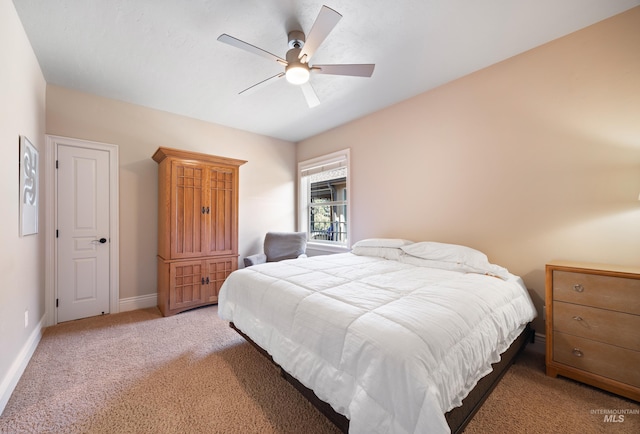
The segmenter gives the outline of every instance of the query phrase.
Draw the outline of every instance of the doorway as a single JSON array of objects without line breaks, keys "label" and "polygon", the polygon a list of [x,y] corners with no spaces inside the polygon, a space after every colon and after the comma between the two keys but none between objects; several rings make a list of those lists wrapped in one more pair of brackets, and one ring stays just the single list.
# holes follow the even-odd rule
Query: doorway
[{"label": "doorway", "polygon": [[52,235],[46,237],[47,307],[47,323],[51,324],[119,311],[118,264],[118,147],[113,145],[56,136],[47,136],[46,162],[47,172],[47,233]]}]

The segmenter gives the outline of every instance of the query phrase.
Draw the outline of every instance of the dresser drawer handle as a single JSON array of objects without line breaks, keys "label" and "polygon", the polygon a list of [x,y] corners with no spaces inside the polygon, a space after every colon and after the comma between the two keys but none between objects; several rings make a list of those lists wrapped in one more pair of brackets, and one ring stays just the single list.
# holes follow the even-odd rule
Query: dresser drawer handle
[{"label": "dresser drawer handle", "polygon": [[572,318],[577,321],[582,321],[583,319],[582,317],[578,316],[573,316]]},{"label": "dresser drawer handle", "polygon": [[584,287],[580,284],[575,284],[574,283],[573,288],[576,292],[582,292],[584,291]]},{"label": "dresser drawer handle", "polygon": [[572,351],[572,354],[577,357],[583,357],[583,353],[580,349],[576,348],[575,347]]}]

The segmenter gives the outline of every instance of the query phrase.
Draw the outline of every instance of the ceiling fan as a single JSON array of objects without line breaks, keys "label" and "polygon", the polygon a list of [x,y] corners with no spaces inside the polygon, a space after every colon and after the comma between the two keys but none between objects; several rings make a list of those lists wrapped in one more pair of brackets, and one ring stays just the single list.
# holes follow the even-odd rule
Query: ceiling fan
[{"label": "ceiling fan", "polygon": [[288,35],[288,44],[289,48],[284,59],[260,48],[231,36],[227,34],[220,35],[217,40],[277,62],[285,67],[284,71],[266,79],[240,92],[241,95],[254,91],[283,77],[290,83],[300,85],[309,107],[316,107],[320,102],[316,93],[309,82],[310,74],[327,74],[366,77],[371,77],[374,70],[375,64],[354,64],[310,65],[309,61],[317,49],[343,16],[327,6],[323,6],[310,30],[307,39],[302,31],[291,31]]}]

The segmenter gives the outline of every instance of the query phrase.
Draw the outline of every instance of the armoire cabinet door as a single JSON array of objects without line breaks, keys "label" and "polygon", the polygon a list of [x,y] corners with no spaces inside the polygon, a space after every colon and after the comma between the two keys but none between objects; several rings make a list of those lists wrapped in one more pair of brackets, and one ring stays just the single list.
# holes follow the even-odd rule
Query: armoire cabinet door
[{"label": "armoire cabinet door", "polygon": [[173,161],[171,173],[172,179],[171,224],[171,259],[177,259],[202,256],[207,254],[207,245],[202,241],[206,240],[206,206],[203,200],[207,175],[206,166],[179,161]]},{"label": "armoire cabinet door", "polygon": [[171,228],[172,234],[171,255],[172,259],[177,259],[206,256],[231,254],[236,250],[234,245],[236,236],[235,195],[234,190],[236,183],[234,170],[229,168],[173,161],[172,166],[172,217]]},{"label": "armoire cabinet door", "polygon": [[207,173],[208,183],[206,191],[205,199],[208,213],[206,214],[208,231],[206,239],[208,255],[228,255],[236,251],[234,244],[234,239],[237,233],[235,211],[236,207],[234,189],[236,184],[235,177],[235,172],[232,168],[218,167],[207,167]]},{"label": "armoire cabinet door", "polygon": [[169,310],[183,309],[211,303],[217,303],[220,289],[224,281],[232,271],[237,270],[237,257],[223,257],[219,258],[209,258],[204,260],[182,261],[171,262],[169,268]]},{"label": "armoire cabinet door", "polygon": [[204,302],[204,291],[203,278],[206,278],[206,261],[199,260],[193,261],[174,262],[170,263],[170,269],[169,274],[170,278],[169,287],[169,309],[173,310],[194,307],[200,305]]},{"label": "armoire cabinet door", "polygon": [[210,259],[206,260],[208,278],[204,296],[207,303],[218,303],[218,295],[221,287],[225,280],[229,275],[232,272],[237,269],[237,257],[226,257],[222,258]]}]

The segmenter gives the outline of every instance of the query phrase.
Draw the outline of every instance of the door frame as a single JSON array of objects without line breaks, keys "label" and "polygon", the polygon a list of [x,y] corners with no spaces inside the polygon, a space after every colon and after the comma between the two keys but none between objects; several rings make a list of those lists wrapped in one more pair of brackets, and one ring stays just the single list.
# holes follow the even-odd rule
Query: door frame
[{"label": "door frame", "polygon": [[110,236],[109,305],[110,313],[119,313],[119,307],[119,174],[118,145],[97,142],[52,135],[46,135],[45,160],[45,235],[45,320],[47,326],[58,324],[56,307],[57,289],[57,240],[55,234],[57,226],[57,179],[56,172],[57,146],[60,144],[109,152],[109,200],[110,212],[109,216]]}]

